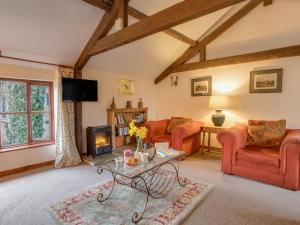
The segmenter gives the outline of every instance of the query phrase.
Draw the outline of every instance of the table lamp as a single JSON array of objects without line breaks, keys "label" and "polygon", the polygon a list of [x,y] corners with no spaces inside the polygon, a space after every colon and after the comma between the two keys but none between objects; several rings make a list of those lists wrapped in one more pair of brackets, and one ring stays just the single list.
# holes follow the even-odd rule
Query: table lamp
[{"label": "table lamp", "polygon": [[225,120],[225,115],[223,112],[223,110],[229,107],[229,97],[227,96],[213,96],[210,98],[209,107],[215,110],[215,112],[212,116],[212,121],[214,125],[215,126],[220,127],[224,124]]}]

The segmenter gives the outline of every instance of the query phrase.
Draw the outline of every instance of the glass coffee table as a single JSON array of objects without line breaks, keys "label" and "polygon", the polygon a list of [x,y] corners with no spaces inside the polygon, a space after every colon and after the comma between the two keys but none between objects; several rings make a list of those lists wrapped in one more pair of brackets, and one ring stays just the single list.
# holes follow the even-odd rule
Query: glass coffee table
[{"label": "glass coffee table", "polygon": [[116,184],[126,185],[138,191],[145,193],[145,208],[140,212],[134,212],[132,218],[132,223],[137,223],[142,220],[148,204],[149,198],[157,199],[162,198],[169,193],[176,181],[182,187],[186,185],[187,178],[179,178],[179,167],[181,159],[185,156],[185,152],[172,150],[172,154],[164,157],[159,154],[149,157],[149,160],[136,166],[128,166],[123,162],[119,165],[115,162],[115,158],[122,157],[120,154],[116,154],[110,160],[96,164],[98,174],[102,174],[104,170],[110,172],[113,178],[113,184],[111,189],[106,193],[99,192],[97,199],[100,203],[109,199],[113,191]]}]

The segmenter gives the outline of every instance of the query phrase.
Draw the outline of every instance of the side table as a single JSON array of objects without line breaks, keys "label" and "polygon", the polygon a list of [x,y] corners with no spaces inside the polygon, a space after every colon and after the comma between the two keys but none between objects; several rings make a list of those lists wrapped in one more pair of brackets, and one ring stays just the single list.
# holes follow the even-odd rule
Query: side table
[{"label": "side table", "polygon": [[[221,149],[219,148],[212,148],[211,145],[211,134],[217,134],[222,131],[230,127],[224,127],[208,126],[204,126],[202,130],[202,137],[201,152],[204,153],[206,151],[216,150],[216,154],[217,153],[221,154]],[[206,139],[206,135],[207,137],[208,135],[207,146],[205,146]]]}]

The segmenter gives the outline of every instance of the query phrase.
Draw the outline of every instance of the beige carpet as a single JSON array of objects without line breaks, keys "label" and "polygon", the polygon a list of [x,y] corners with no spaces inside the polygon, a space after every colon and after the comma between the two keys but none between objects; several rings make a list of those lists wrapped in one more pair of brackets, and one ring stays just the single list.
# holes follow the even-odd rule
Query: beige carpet
[{"label": "beige carpet", "polygon": [[[183,224],[186,225],[300,225],[300,192],[295,192],[269,185],[235,176],[223,175],[220,171],[220,160],[209,155],[202,156],[198,154],[184,161],[181,166],[181,174],[191,178],[195,178],[213,184],[217,186],[207,199],[201,203],[197,209],[193,212]],[[0,179],[0,225],[56,225],[55,220],[46,212],[45,207],[56,201],[102,181],[110,179],[109,175],[100,176],[96,174],[95,167],[87,165],[77,167],[57,170],[46,168],[17,176],[13,176]]]}]

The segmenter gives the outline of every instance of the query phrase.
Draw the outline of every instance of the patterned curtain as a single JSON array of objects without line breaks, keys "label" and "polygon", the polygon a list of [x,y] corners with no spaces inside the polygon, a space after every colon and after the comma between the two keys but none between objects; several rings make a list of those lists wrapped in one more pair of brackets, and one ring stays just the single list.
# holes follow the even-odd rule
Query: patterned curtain
[{"label": "patterned curtain", "polygon": [[62,68],[58,68],[59,77],[58,81],[57,96],[58,100],[57,107],[57,112],[56,117],[57,115],[56,138],[56,154],[55,167],[58,168],[68,167],[77,165],[81,163],[81,159],[76,146],[75,141],[75,123],[74,106],[73,102],[69,101],[62,101],[62,78],[65,77],[69,78],[73,78],[73,71],[69,69]]}]

